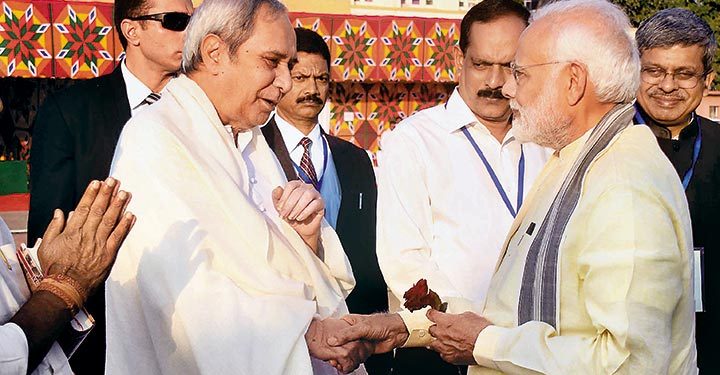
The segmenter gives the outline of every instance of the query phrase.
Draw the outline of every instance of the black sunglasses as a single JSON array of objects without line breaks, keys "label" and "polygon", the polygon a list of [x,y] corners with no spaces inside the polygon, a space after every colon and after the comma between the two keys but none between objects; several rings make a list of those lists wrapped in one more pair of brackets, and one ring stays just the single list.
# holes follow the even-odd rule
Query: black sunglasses
[{"label": "black sunglasses", "polygon": [[146,20],[152,20],[161,22],[162,27],[169,30],[176,31],[180,32],[185,30],[188,24],[190,19],[190,15],[180,12],[167,12],[163,13],[159,13],[155,14],[145,15],[134,17],[129,17],[128,19],[137,21]]}]

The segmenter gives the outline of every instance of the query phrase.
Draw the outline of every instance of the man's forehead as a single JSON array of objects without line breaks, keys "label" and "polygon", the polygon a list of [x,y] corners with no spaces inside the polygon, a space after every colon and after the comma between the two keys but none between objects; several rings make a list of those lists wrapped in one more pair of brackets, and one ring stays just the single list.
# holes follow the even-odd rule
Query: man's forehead
[{"label": "man's forehead", "polygon": [[645,50],[641,56],[641,62],[647,64],[663,64],[675,66],[703,66],[704,50],[700,45],[696,45],[687,46],[679,44],[666,47],[658,47]]},{"label": "man's forehead", "polygon": [[516,17],[512,16],[505,16],[489,22],[476,22],[471,25],[469,36],[469,43],[466,53],[468,57],[494,63],[505,63],[511,61],[514,55],[517,44],[518,38],[524,27],[523,21]]},{"label": "man's forehead", "polygon": [[283,25],[281,20],[275,20],[271,21],[264,17],[258,17],[252,34],[244,44],[252,50],[256,51],[261,55],[271,55],[276,58],[287,60],[294,58],[296,54],[295,41],[295,36],[289,25],[289,20],[287,25]]},{"label": "man's forehead", "polygon": [[[532,25],[524,30],[520,37],[514,60],[517,65],[526,65],[529,63],[536,63],[542,60],[548,59],[548,52],[550,48],[550,41],[551,37],[548,37],[548,31],[544,28],[542,24],[536,25]],[[545,37],[538,37],[543,35],[544,33]]]},{"label": "man's forehead", "polygon": [[303,52],[304,51],[298,51],[296,55],[296,60],[293,66],[293,70],[300,70],[305,71],[316,70],[320,70],[320,73],[328,72],[327,62],[323,56],[319,54]]},{"label": "man's forehead", "polygon": [[189,0],[146,0],[145,6],[148,10],[177,11],[188,10],[192,11],[193,9],[192,2]]}]

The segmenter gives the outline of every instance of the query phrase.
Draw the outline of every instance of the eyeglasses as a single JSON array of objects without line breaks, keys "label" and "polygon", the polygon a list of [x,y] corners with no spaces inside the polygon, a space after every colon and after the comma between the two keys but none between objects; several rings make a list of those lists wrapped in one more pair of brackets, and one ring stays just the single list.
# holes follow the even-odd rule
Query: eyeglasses
[{"label": "eyeglasses", "polygon": [[137,21],[146,20],[150,20],[157,21],[161,22],[161,26],[166,29],[173,31],[181,32],[185,30],[189,22],[191,16],[185,13],[179,12],[166,12],[162,13],[158,13],[133,17],[129,17],[128,19]]},{"label": "eyeglasses", "polygon": [[514,79],[517,82],[521,76],[525,75],[525,70],[536,67],[542,66],[563,63],[567,63],[571,61],[552,61],[549,62],[534,64],[523,66],[516,65],[514,62],[511,62],[510,67]]},{"label": "eyeglasses", "polygon": [[641,79],[646,83],[652,85],[658,85],[663,82],[668,75],[670,75],[673,81],[677,84],[679,88],[688,89],[696,88],[702,77],[706,76],[707,72],[699,73],[688,71],[680,71],[670,72],[664,69],[657,67],[645,67],[641,69]]}]

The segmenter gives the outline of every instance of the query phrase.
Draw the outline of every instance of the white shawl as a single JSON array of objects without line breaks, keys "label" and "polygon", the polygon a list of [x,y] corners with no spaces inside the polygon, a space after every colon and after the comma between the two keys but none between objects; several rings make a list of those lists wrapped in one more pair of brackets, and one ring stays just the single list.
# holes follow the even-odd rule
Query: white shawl
[{"label": "white shawl", "polygon": [[243,149],[250,162],[245,160],[221,122],[211,102],[199,86],[184,75],[169,83],[161,100],[132,118],[124,128],[116,150],[111,172],[133,196],[129,209],[137,216],[137,222],[121,249],[106,287],[107,337],[107,374],[306,374],[323,372],[311,363],[304,335],[313,317],[338,317],[348,312],[344,300],[354,285],[352,271],[335,232],[324,221],[322,231],[324,261],[315,256],[291,227],[279,219],[271,202],[262,202],[267,210],[260,212],[256,196],[247,195],[256,178],[274,187],[286,184],[280,165],[258,129],[253,128],[250,143]]}]

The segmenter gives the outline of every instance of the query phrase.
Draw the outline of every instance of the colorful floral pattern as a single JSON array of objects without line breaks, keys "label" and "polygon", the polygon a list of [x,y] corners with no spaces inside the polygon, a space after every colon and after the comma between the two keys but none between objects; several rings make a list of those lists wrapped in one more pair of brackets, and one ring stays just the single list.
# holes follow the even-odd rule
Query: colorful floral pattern
[{"label": "colorful floral pattern", "polygon": [[56,71],[62,71],[64,76],[72,78],[89,78],[96,77],[110,72],[115,67],[115,58],[113,54],[113,47],[114,37],[111,33],[113,29],[111,21],[112,17],[108,17],[101,11],[99,7],[79,4],[68,4],[58,12],[53,25],[54,40]]},{"label": "colorful floral pattern", "polygon": [[0,77],[18,76],[23,77],[52,77],[52,56],[47,47],[50,43],[49,4],[45,3],[34,4],[23,2],[7,2],[2,2],[2,14],[0,20]]},{"label": "colorful floral pattern", "polygon": [[333,29],[331,55],[333,59],[332,64],[332,79],[340,81],[355,80],[362,81],[375,79],[377,50],[377,33],[378,21],[349,18],[350,19],[333,19]]},{"label": "colorful floral pattern", "polygon": [[425,60],[424,65],[426,74],[423,78],[424,81],[446,82],[455,81],[456,77],[455,72],[454,59],[452,55],[453,51],[459,40],[459,24],[453,21],[438,21],[436,22],[427,22],[426,26],[425,49]]},{"label": "colorful floral pattern", "polygon": [[412,81],[420,78],[423,64],[422,61],[423,44],[424,40],[421,28],[423,24],[423,21],[405,20],[394,20],[387,22],[381,22],[381,28],[384,32],[380,38],[380,45],[383,58],[380,64],[381,79],[394,81],[399,80],[403,80]]}]

